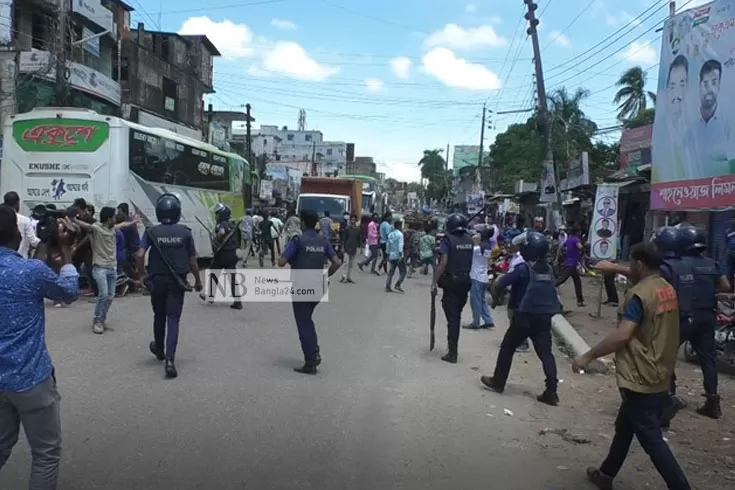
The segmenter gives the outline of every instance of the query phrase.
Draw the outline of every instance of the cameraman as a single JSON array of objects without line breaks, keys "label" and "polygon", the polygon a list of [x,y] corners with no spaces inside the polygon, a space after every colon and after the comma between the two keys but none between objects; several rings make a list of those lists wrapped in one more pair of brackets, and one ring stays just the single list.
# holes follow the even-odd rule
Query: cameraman
[{"label": "cameraman", "polygon": [[59,409],[59,400],[53,366],[45,342],[45,323],[44,298],[68,302],[74,301],[78,294],[78,274],[71,264],[71,252],[69,244],[73,234],[67,231],[73,225],[64,219],[58,247],[52,251],[60,256],[62,267],[58,275],[40,260],[26,260],[16,252],[22,240],[14,210],[7,206],[0,206],[0,469],[5,465],[17,440],[22,423],[32,454],[29,488],[40,489],[56,489],[61,452],[61,429]]}]

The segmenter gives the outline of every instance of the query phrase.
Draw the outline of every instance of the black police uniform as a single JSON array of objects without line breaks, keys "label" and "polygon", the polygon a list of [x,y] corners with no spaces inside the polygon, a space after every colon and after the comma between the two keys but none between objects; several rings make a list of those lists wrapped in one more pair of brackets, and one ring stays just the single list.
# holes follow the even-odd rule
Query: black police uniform
[{"label": "black police uniform", "polygon": [[[213,258],[211,270],[232,270],[236,268],[238,262],[237,251],[241,240],[241,236],[239,228],[237,224],[228,220],[220,220],[215,227],[215,236],[219,236],[222,231],[224,233],[223,238],[228,237],[219,247]],[[231,293],[234,299],[236,293],[236,286],[235,275],[234,273],[231,282]],[[237,309],[241,308],[241,301],[235,298],[232,307]],[[210,279],[216,283],[218,279],[213,275]]]},{"label": "black police uniform", "polygon": [[[185,291],[181,286],[186,283],[186,278],[189,271],[189,264],[190,252],[193,248],[193,236],[190,228],[180,224],[159,224],[147,230],[148,240],[155,240],[157,247],[149,243],[150,249],[147,268],[147,275],[152,286],[151,301],[154,313],[154,342],[151,346],[151,350],[162,360],[174,361],[178,342],[180,318],[182,313]],[[169,269],[158,250],[159,247],[173,269]],[[177,275],[178,279],[174,277],[173,272]]]},{"label": "black police uniform", "polygon": [[[308,302],[292,301],[292,305],[301,345],[305,360],[304,368],[296,368],[297,372],[315,373],[317,367],[321,362],[320,352],[316,330],[313,318],[314,311],[319,302]],[[329,242],[323,235],[317,233],[313,230],[307,230],[301,235],[292,238],[292,242],[296,249],[295,257],[291,263],[291,270],[322,270],[324,263]]]},{"label": "black police uniform", "polygon": [[692,321],[680,330],[680,344],[689,341],[697,354],[701,366],[704,382],[705,395],[716,395],[718,379],[716,361],[715,329],[716,325],[716,301],[717,285],[721,275],[718,263],[709,257],[697,256],[691,256],[684,259],[692,269],[694,277],[692,300]]},{"label": "black police uniform", "polygon": [[449,362],[457,362],[458,346],[462,311],[466,304],[471,286],[470,274],[474,245],[471,236],[465,231],[455,234],[448,234],[444,238],[448,251],[447,265],[444,274],[436,284],[443,289],[441,304],[445,314],[448,328],[448,354],[442,358]]},{"label": "black police uniform", "polygon": [[556,288],[553,270],[549,263],[544,261],[522,263],[517,266],[521,275],[529,278],[524,291],[519,291],[522,298],[501,344],[491,387],[497,391],[503,391],[511,368],[513,356],[518,347],[530,338],[541,362],[546,378],[546,392],[538,397],[540,401],[554,404],[558,403],[557,390],[558,384],[556,363],[552,351],[552,317],[562,312],[562,308]]}]

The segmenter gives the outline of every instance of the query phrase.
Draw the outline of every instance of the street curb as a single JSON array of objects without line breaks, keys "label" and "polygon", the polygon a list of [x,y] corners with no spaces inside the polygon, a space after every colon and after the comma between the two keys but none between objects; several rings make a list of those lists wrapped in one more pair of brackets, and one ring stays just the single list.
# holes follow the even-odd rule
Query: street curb
[{"label": "street curb", "polygon": [[[561,315],[558,314],[552,317],[552,330],[560,339],[565,345],[568,355],[577,356],[581,355],[590,350],[590,346],[586,342],[577,332],[571,324]],[[587,372],[594,373],[605,373],[609,372],[609,367],[602,360],[596,360],[588,365]]]}]

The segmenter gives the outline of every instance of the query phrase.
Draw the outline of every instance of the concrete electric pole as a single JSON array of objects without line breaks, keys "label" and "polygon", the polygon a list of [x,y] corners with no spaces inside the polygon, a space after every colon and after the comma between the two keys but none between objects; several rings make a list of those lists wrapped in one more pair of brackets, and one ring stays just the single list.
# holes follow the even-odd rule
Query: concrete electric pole
[{"label": "concrete electric pole", "polygon": [[59,13],[57,21],[57,36],[55,78],[55,101],[57,106],[62,107],[66,106],[67,102],[67,96],[69,72],[67,65],[68,16],[68,9],[71,3],[67,0],[59,0]]},{"label": "concrete electric pole", "polygon": [[[538,96],[538,107],[540,120],[542,121],[546,140],[545,157],[543,162],[544,168],[553,167],[554,179],[554,189],[558,211],[563,223],[563,218],[561,194],[559,191],[559,183],[558,172],[554,163],[551,143],[552,141],[552,119],[548,109],[547,99],[537,29],[539,22],[535,15],[538,5],[531,0],[523,0],[527,7],[527,12],[524,17],[530,23],[526,33],[531,37],[534,59],[536,83]],[[541,196],[543,196],[544,184],[542,181],[541,186]],[[547,218],[547,226],[549,225],[551,220]]]}]

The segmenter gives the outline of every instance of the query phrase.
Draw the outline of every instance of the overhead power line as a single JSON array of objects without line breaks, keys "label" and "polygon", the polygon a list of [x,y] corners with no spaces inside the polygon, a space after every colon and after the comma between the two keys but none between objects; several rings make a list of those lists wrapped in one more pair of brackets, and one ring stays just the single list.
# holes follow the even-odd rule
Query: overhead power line
[{"label": "overhead power line", "polygon": [[[565,27],[560,31],[557,37],[563,34],[573,25],[594,5],[599,1],[597,0],[591,0],[587,6],[583,8],[581,12]],[[555,41],[552,39],[541,49],[544,50]],[[542,17],[546,9],[541,13]]]}]

